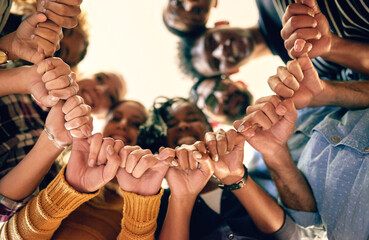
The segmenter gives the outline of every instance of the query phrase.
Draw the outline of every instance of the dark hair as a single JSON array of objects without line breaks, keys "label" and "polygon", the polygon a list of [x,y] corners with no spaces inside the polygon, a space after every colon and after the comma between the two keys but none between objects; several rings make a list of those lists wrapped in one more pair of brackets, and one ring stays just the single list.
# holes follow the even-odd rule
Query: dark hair
[{"label": "dark hair", "polygon": [[169,25],[164,16],[164,11],[162,17],[165,26],[169,32],[181,38],[196,38],[207,30],[206,26],[198,26],[194,27],[191,31],[182,31],[175,28]]},{"label": "dark hair", "polygon": [[212,129],[205,115],[196,105],[192,103],[187,99],[179,97],[171,98],[160,96],[155,99],[152,107],[149,112],[149,117],[145,124],[140,127],[140,131],[137,140],[137,145],[144,149],[150,149],[153,153],[158,152],[160,147],[168,147],[167,134],[168,127],[166,122],[171,108],[174,103],[182,102],[187,103],[191,103],[202,115],[204,119],[210,130]]}]

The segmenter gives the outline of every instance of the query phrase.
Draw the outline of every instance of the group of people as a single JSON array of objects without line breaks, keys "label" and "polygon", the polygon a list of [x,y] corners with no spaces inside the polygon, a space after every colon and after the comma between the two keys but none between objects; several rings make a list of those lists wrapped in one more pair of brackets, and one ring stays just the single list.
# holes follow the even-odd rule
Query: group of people
[{"label": "group of people", "polygon": [[[188,97],[158,97],[149,110],[138,101],[124,99],[127,89],[121,74],[101,72],[84,79],[72,71],[87,52],[88,36],[83,27],[74,28],[80,20],[80,0],[38,0],[31,5],[35,8],[16,25],[9,13],[12,1],[2,1],[0,51],[3,67],[0,71],[0,137],[1,141],[0,220],[4,222],[0,230],[1,239],[271,239],[315,239],[321,237],[332,239],[369,239],[368,203],[369,193],[369,79],[369,44],[368,5],[362,1],[323,1],[317,0],[283,1],[256,0],[260,15],[259,25],[248,29],[230,26],[224,21],[211,28],[205,27],[212,9],[217,6],[217,0],[169,0],[163,12],[163,22],[171,32],[179,36],[179,56],[182,70],[195,80]],[[275,74],[266,80],[275,94],[254,100],[243,81],[232,81],[231,75],[247,62],[270,53],[279,55],[287,65],[278,67]],[[244,148],[245,140],[258,152],[248,166],[244,166]],[[106,120],[102,133],[92,134],[94,117]],[[230,130],[212,129],[217,122],[234,126]],[[75,44],[77,40],[62,42],[76,34],[82,44]],[[168,190],[161,187],[164,178],[169,186]],[[23,60],[13,65],[6,60]],[[19,0],[12,4],[23,4]]]}]

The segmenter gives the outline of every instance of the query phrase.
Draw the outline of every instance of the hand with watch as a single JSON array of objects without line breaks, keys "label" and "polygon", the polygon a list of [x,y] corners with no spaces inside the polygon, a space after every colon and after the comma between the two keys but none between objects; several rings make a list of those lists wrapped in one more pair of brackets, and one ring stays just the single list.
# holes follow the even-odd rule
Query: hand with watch
[{"label": "hand with watch", "polygon": [[242,135],[238,134],[235,130],[231,129],[227,131],[221,129],[215,132],[210,132],[206,133],[205,137],[205,141],[207,149],[214,165],[214,175],[223,183],[218,186],[223,189],[232,191],[237,190],[245,186],[248,177],[248,173],[247,168],[243,165],[244,151],[244,145],[245,141]]}]

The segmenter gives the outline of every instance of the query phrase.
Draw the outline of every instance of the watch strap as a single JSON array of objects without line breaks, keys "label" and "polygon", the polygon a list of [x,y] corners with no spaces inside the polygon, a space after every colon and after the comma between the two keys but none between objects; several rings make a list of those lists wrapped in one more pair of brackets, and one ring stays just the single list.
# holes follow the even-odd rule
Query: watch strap
[{"label": "watch strap", "polygon": [[246,185],[246,181],[248,177],[248,172],[247,168],[243,165],[244,169],[244,174],[241,180],[234,184],[230,185],[219,184],[218,187],[222,189],[232,191],[237,190],[245,186]]}]

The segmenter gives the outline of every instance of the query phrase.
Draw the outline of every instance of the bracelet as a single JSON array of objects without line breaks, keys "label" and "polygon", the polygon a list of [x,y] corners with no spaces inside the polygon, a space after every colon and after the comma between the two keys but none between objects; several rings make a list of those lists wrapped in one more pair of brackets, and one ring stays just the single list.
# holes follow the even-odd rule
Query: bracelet
[{"label": "bracelet", "polygon": [[8,52],[0,49],[0,64],[3,64],[7,62],[8,58]]},{"label": "bracelet", "polygon": [[222,189],[232,191],[237,190],[245,186],[246,185],[246,181],[248,177],[248,172],[247,168],[243,165],[244,169],[244,174],[241,180],[238,182],[234,184],[230,185],[219,184],[218,187]]},{"label": "bracelet", "polygon": [[54,135],[49,132],[48,131],[46,127],[44,127],[44,130],[50,140],[54,140],[55,139]]}]

